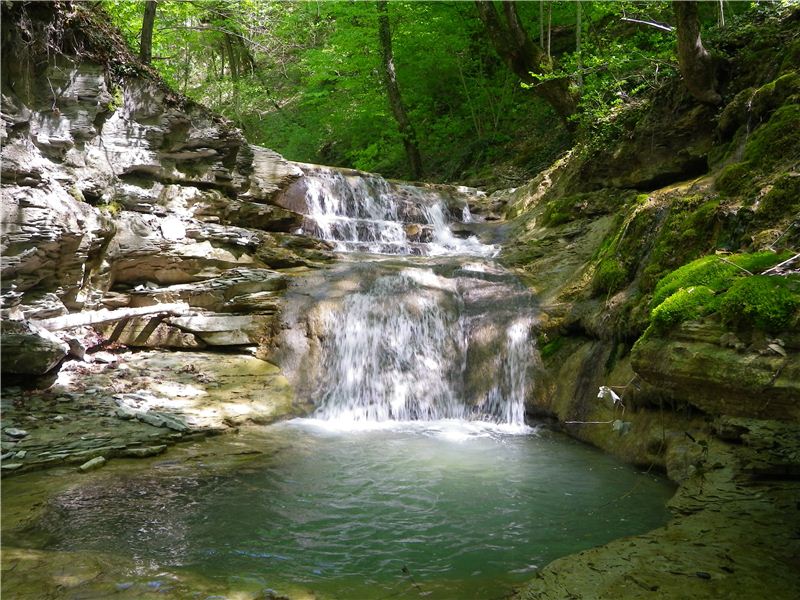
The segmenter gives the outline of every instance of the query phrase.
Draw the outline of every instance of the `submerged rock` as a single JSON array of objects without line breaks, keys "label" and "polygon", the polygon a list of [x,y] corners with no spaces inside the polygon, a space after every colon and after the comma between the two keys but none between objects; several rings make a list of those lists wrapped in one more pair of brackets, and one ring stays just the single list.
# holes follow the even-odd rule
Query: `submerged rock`
[{"label": "submerged rock", "polygon": [[107,462],[105,458],[101,456],[98,456],[82,464],[78,469],[78,470],[82,472],[86,472],[100,468]]}]

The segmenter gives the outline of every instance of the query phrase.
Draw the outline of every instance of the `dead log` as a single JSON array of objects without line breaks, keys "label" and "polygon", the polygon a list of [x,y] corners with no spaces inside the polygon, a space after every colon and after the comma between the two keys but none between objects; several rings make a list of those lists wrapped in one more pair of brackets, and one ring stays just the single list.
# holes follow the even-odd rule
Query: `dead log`
[{"label": "dead log", "polygon": [[50,331],[55,331],[77,327],[111,322],[138,316],[162,314],[177,315],[184,315],[190,312],[190,306],[185,303],[166,303],[150,306],[111,310],[105,309],[81,312],[31,322]]}]

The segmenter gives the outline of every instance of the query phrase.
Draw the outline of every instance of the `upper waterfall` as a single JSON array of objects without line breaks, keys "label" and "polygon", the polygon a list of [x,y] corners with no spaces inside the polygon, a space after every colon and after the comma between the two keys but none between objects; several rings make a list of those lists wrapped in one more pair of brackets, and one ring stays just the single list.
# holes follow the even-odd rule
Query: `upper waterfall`
[{"label": "upper waterfall", "polygon": [[490,257],[496,254],[498,248],[483,243],[475,236],[459,237],[451,230],[454,223],[471,223],[473,219],[467,200],[469,194],[463,193],[449,196],[439,188],[389,181],[378,175],[309,165],[304,167],[302,182],[303,205],[296,207],[307,216],[301,232],[332,242],[339,252],[362,252],[376,254],[433,256],[462,255]]}]

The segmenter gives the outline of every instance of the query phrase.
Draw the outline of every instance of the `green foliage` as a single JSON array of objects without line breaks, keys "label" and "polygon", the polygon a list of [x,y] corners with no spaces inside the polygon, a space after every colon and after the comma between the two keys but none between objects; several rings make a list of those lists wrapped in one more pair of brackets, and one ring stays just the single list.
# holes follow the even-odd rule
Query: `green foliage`
[{"label": "green foliage", "polygon": [[800,307],[800,278],[756,275],[736,281],[720,300],[719,309],[724,322],[736,327],[752,326],[768,332],[778,332],[796,324]]},{"label": "green foliage", "polygon": [[655,307],[651,314],[651,322],[656,331],[663,332],[682,322],[697,319],[713,311],[716,303],[715,291],[709,287],[700,285],[681,288]]},{"label": "green foliage", "polygon": [[[356,167],[398,177],[407,176],[404,151],[382,86],[375,3],[369,2],[285,2],[277,0],[210,0],[202,2],[159,2],[153,38],[153,65],[174,89],[232,119],[254,143],[266,145],[295,160]],[[491,165],[503,163],[526,178],[549,164],[570,142],[570,134],[557,122],[550,108],[530,90],[525,91],[496,54],[472,3],[395,1],[389,7],[397,75],[410,118],[415,126],[428,178],[436,180],[499,180]],[[634,127],[650,106],[650,97],[677,74],[673,33],[620,20],[623,15],[671,23],[671,2],[549,2],[554,65],[558,65],[547,77],[569,76],[580,89],[580,106],[576,119],[586,152],[605,149]],[[141,0],[104,0],[103,4],[132,47],[137,50],[144,4]],[[521,22],[536,43],[540,24],[540,2],[517,3]],[[716,5],[701,6],[704,34],[717,17]],[[582,12],[581,51],[577,52],[575,24],[579,5]],[[749,7],[727,4],[727,16]],[[553,213],[556,222],[566,220],[568,210]],[[750,37],[764,30],[751,27]],[[750,21],[741,19],[743,29]]]}]

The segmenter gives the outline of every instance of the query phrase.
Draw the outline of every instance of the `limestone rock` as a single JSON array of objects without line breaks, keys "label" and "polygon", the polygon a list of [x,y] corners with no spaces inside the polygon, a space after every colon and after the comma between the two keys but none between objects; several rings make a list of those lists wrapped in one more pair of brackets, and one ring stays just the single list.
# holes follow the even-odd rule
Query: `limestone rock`
[{"label": "limestone rock", "polygon": [[206,344],[191,333],[170,325],[163,321],[163,317],[152,317],[144,316],[108,324],[96,326],[98,330],[110,341],[133,347],[160,348],[193,349],[203,348]]},{"label": "limestone rock", "polygon": [[790,346],[785,349],[786,356],[776,353],[741,352],[720,343],[725,329],[713,323],[686,322],[667,338],[651,336],[641,340],[635,347],[632,357],[633,367],[640,376],[651,385],[689,402],[709,414],[730,416],[800,420],[800,363],[798,349]]},{"label": "limestone rock", "polygon": [[220,312],[234,312],[246,310],[250,312],[275,312],[277,303],[276,296],[287,287],[287,276],[268,269],[236,268],[224,272],[218,277],[195,283],[169,286],[162,288],[134,290],[127,301],[131,307],[152,305],[158,303],[182,301],[193,307]]},{"label": "limestone rock", "polygon": [[258,344],[268,328],[273,324],[273,317],[268,315],[234,315],[211,314],[203,315],[168,318],[168,323],[185,331],[190,332],[209,345],[218,346]]},{"label": "limestone rock", "polygon": [[16,439],[20,439],[28,436],[28,432],[18,428],[8,427],[3,429],[3,433],[12,438]]},{"label": "limestone rock", "polygon": [[106,460],[102,455],[97,457],[93,458],[79,466],[78,470],[82,472],[86,472],[100,468],[106,464]]},{"label": "limestone rock", "polygon": [[3,353],[2,370],[3,374],[24,375],[43,375],[57,366],[69,351],[69,346],[51,333],[29,322],[23,321],[3,321],[0,336]]}]

